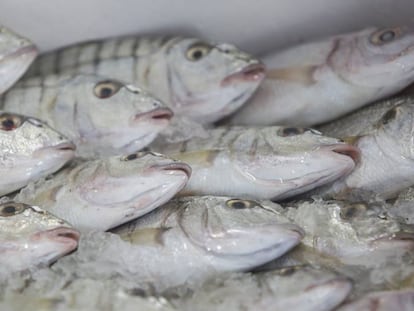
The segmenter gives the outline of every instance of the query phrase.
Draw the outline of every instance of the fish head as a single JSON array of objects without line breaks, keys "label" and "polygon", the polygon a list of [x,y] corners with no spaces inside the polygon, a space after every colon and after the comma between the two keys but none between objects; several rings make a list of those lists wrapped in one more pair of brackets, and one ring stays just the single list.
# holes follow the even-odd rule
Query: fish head
[{"label": "fish head", "polygon": [[264,192],[259,197],[271,199],[275,197],[279,199],[301,193],[332,181],[349,173],[354,169],[359,156],[359,149],[336,139],[323,136],[318,132],[311,129],[292,127],[280,127],[274,126],[257,129],[244,129],[241,135],[231,144],[230,149],[232,159],[230,166],[237,170],[241,178],[236,179],[245,186],[239,185],[247,191],[253,184],[256,190],[263,188]]},{"label": "fish head", "polygon": [[236,269],[245,269],[260,265],[280,256],[299,243],[304,234],[300,228],[289,221],[270,206],[263,205],[256,201],[240,199],[233,199],[221,197],[204,196],[206,197],[190,197],[185,200],[178,219],[179,225],[190,241],[207,254],[217,259],[225,261],[229,265]]},{"label": "fish head", "polygon": [[[56,119],[69,124],[65,126],[75,127],[78,133],[80,142],[92,149],[101,150],[100,154],[112,155],[133,152],[146,146],[154,139],[161,130],[168,126],[173,115],[172,111],[163,103],[145,91],[136,86],[94,75],[78,75],[64,82],[65,86],[58,97],[57,109],[55,111]],[[63,119],[68,117],[68,111],[73,119],[73,124],[67,122]],[[68,127],[67,132],[74,131]]]},{"label": "fish head", "polygon": [[3,267],[6,266],[12,270],[20,270],[36,266],[46,266],[77,248],[79,237],[79,233],[70,226],[69,224],[36,206],[31,206],[26,204],[9,201],[0,204],[0,225],[2,229],[0,235],[0,256]]},{"label": "fish head", "polygon": [[[289,209],[287,213],[289,218],[303,228],[307,233],[304,243],[322,253],[338,259],[346,264],[357,265],[379,265],[391,260],[398,259],[414,248],[414,240],[411,233],[403,233],[398,222],[387,215],[380,203],[350,203],[338,201],[323,201],[319,200],[311,203],[307,202],[300,203],[297,209]],[[294,216],[290,218],[289,213]]]},{"label": "fish head", "polygon": [[0,95],[15,83],[24,73],[37,55],[38,51],[34,44],[27,39],[13,32],[0,24]]},{"label": "fish head", "polygon": [[4,112],[0,112],[0,148],[1,152],[0,169],[2,175],[7,177],[0,182],[1,186],[0,193],[4,194],[19,189],[30,182],[46,176],[56,171],[60,168],[68,161],[74,157],[75,146],[64,136],[50,127],[45,123],[37,119],[17,114]]},{"label": "fish head", "polygon": [[[97,208],[99,217],[110,222],[108,229],[145,214],[166,202],[185,186],[191,174],[191,168],[185,163],[176,161],[163,155],[145,151],[135,153],[125,156],[117,156],[95,161],[90,161],[80,166],[73,177],[77,196],[88,206]],[[98,217],[95,213],[94,218]]]},{"label": "fish head", "polygon": [[411,162],[414,158],[414,103],[404,103],[394,107],[385,112],[377,124],[377,131],[374,133],[376,142],[380,145],[381,151],[389,158],[396,161],[405,159]]},{"label": "fish head", "polygon": [[230,114],[240,107],[255,91],[264,77],[264,67],[262,63],[250,55],[229,44],[218,44],[201,41],[197,39],[188,38],[177,40],[169,46],[167,52],[167,72],[170,94],[170,102],[174,111],[177,115],[182,115],[203,123],[210,123],[218,120]]},{"label": "fish head", "polygon": [[409,84],[414,78],[414,32],[410,29],[406,27],[396,27],[383,29],[373,28],[369,28],[347,36],[339,37],[337,43],[337,47],[330,57],[329,61],[339,75],[352,84],[365,87],[375,87],[380,88],[381,94],[388,95],[390,91],[395,91],[396,87],[400,89]]}]

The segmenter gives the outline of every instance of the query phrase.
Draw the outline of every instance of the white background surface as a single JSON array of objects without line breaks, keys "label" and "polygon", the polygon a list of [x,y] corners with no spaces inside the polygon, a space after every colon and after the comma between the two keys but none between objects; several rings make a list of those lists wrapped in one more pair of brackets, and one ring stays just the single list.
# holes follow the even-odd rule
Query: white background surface
[{"label": "white background surface", "polygon": [[298,42],[332,34],[357,30],[366,26],[393,26],[401,24],[414,25],[414,0],[260,0],[82,0],[0,0],[0,22],[33,40],[42,50],[46,50],[88,39],[136,33],[141,34],[177,34],[192,35],[214,40],[231,42],[250,52],[261,53]]}]

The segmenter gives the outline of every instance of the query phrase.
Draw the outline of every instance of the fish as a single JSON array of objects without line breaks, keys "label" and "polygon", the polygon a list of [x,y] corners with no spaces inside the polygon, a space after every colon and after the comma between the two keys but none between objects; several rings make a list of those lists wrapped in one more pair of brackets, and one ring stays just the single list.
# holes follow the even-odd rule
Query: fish
[{"label": "fish", "polygon": [[414,158],[414,142],[412,138],[414,130],[414,101],[411,96],[405,100],[400,101],[382,114],[378,114],[380,119],[364,130],[360,129],[362,133],[355,136],[346,137],[342,137],[342,139],[352,144],[360,150],[360,160],[354,170],[348,175],[319,190],[321,196],[328,198],[345,199],[356,201],[383,200],[395,198],[399,192],[408,187],[414,185],[414,167],[411,162]]},{"label": "fish", "polygon": [[192,168],[192,176],[181,195],[217,195],[247,197],[257,199],[266,199],[279,200],[291,197],[332,181],[351,172],[354,168],[359,156],[358,149],[337,139],[326,137],[314,130],[305,128],[285,127],[238,127],[224,127],[206,130],[207,137],[196,137],[174,144],[167,144],[161,140],[156,141],[148,147],[154,151],[164,153],[189,164]]},{"label": "fish", "polygon": [[293,266],[262,273],[254,273],[236,274],[211,280],[195,291],[191,298],[187,298],[177,304],[180,310],[196,310],[200,311],[215,310],[235,311],[240,310],[261,310],[265,311],[282,310],[313,311],[327,311],[332,310],[344,301],[351,291],[353,283],[348,279],[335,274],[329,271],[303,266]]},{"label": "fish", "polygon": [[0,260],[1,264],[0,275],[3,276],[8,275],[12,272],[48,266],[55,261],[76,249],[79,241],[79,232],[71,227],[68,223],[37,206],[30,205],[2,199],[0,206]]},{"label": "fish", "polygon": [[31,182],[41,179],[57,171],[75,156],[75,145],[67,138],[41,120],[23,115],[2,111],[0,111],[0,174],[2,177],[0,181],[0,196],[13,192],[27,185]]},{"label": "fish", "polygon": [[52,73],[82,73],[103,75],[138,85],[157,96],[173,110],[176,116],[182,116],[203,123],[212,123],[235,111],[252,95],[264,77],[264,67],[260,61],[231,44],[208,42],[197,38],[177,37],[143,37],[134,36],[122,38],[114,38],[106,40],[83,43],[67,47],[41,55],[33,65],[24,79],[37,76],[41,78]]},{"label": "fish", "polygon": [[79,230],[83,231],[98,230],[105,231],[143,215],[165,203],[184,187],[191,173],[191,168],[186,164],[155,153],[143,151],[123,156],[116,156],[94,160],[79,160],[47,179],[30,184],[19,192],[14,198],[17,201],[29,204],[41,205],[44,209],[65,220]]},{"label": "fish", "polygon": [[0,24],[0,94],[4,93],[7,90],[24,74],[37,55],[38,51],[35,45],[28,39],[16,33]]},{"label": "fish", "polygon": [[337,311],[389,311],[393,310],[406,311],[410,311],[414,309],[414,289],[404,289],[406,290],[392,291],[386,291],[374,292],[366,295],[354,301],[352,301],[338,308]]},{"label": "fish", "polygon": [[348,34],[339,35],[313,42],[306,43],[266,55],[262,59],[267,69],[266,77],[254,96],[230,118],[229,123],[237,125],[283,125],[308,127],[331,121],[363,106],[396,93],[410,84],[414,81],[414,34],[411,28],[402,26],[391,28],[380,28],[372,27]]},{"label": "fish", "polygon": [[141,88],[102,76],[92,75],[51,75],[46,82],[35,78],[18,84],[0,99],[0,106],[9,111],[17,113],[22,113],[42,119],[69,137],[77,146],[77,155],[83,157],[100,157],[132,153],[145,147],[165,128],[169,125],[173,112],[163,103]]},{"label": "fish", "polygon": [[208,278],[232,271],[244,271],[280,256],[298,244],[304,234],[302,230],[270,207],[259,205],[257,201],[220,197],[204,196],[206,197],[190,197],[174,199],[148,214],[114,229],[109,232],[90,232],[83,237],[77,253],[55,267],[61,274],[70,275],[80,270],[84,278],[99,279],[106,278],[132,288],[150,290],[154,294],[162,294],[178,287],[195,288]]},{"label": "fish", "polygon": [[[330,262],[336,266],[343,265],[363,266],[368,268],[385,265],[392,261],[399,263],[403,262],[404,256],[414,251],[414,231],[408,231],[396,220],[388,216],[386,207],[379,203],[353,203],[341,201],[324,201],[317,199],[309,201],[287,202],[285,208],[278,211],[283,213],[290,220],[305,230],[306,234],[302,242],[303,248],[298,250],[299,262],[310,264],[321,264],[325,261],[321,257],[330,258]],[[314,261],[310,255],[311,251],[319,254]]]}]

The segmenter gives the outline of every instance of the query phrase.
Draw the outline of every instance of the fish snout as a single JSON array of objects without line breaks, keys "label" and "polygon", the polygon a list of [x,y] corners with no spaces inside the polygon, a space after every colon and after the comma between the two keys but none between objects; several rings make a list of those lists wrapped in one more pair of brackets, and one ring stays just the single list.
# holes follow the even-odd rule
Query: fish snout
[{"label": "fish snout", "polygon": [[53,229],[36,233],[34,237],[36,239],[45,239],[57,242],[64,245],[67,252],[69,252],[77,248],[80,236],[80,234],[77,230],[67,227],[58,227]]},{"label": "fish snout", "polygon": [[172,162],[174,163],[160,164],[156,164],[150,167],[154,169],[170,172],[179,171],[185,172],[184,173],[186,174],[187,178],[190,178],[192,171],[191,167],[187,164],[182,162]]},{"label": "fish snout", "polygon": [[228,76],[222,80],[221,84],[222,86],[226,86],[239,82],[259,82],[264,79],[265,75],[265,66],[261,63],[256,63],[248,65],[239,71],[236,72]]},{"label": "fish snout", "polygon": [[337,144],[330,147],[331,152],[332,151],[339,154],[345,155],[351,158],[354,162],[356,165],[359,161],[361,156],[361,152],[359,148],[349,144]]},{"label": "fish snout", "polygon": [[134,122],[139,121],[147,120],[162,121],[170,121],[172,118],[174,114],[172,110],[168,108],[156,108],[152,110],[147,112],[136,114],[134,117]]}]

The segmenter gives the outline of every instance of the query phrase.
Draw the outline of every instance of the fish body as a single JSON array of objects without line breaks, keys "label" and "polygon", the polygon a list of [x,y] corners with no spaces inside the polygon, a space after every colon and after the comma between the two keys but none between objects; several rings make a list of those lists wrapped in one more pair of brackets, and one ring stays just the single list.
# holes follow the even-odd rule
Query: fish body
[{"label": "fish body", "polygon": [[75,155],[75,148],[74,144],[60,133],[50,127],[44,122],[34,118],[12,113],[0,111],[0,174],[2,177],[0,181],[0,195],[4,195],[17,190],[36,180],[43,178],[52,173],[58,170]]},{"label": "fish body", "polygon": [[190,176],[191,170],[188,165],[157,154],[145,152],[141,152],[125,156],[118,156],[90,161],[80,161],[59,172],[47,180],[42,180],[21,190],[15,199],[24,202],[40,205],[45,209],[67,221],[79,230],[107,230],[147,213],[171,199],[178,191],[182,189]]},{"label": "fish body", "polygon": [[37,55],[38,51],[34,44],[29,40],[15,33],[9,29],[1,25],[0,26],[0,94],[4,93],[8,89],[23,75]]},{"label": "fish body", "polygon": [[193,174],[182,194],[242,196],[263,199],[282,199],[290,197],[330,182],[352,171],[358,156],[358,150],[333,138],[322,136],[317,132],[310,129],[274,126],[262,128],[244,127],[226,127],[207,130],[207,138],[195,137],[177,144],[154,143],[150,148],[186,162],[192,167]]},{"label": "fish body", "polygon": [[48,266],[59,258],[63,256],[77,248],[79,237],[78,231],[74,230],[69,224],[36,206],[32,206],[25,204],[11,201],[5,202],[0,203],[0,224],[1,228],[0,237],[0,258],[1,266],[0,275],[41,266]]},{"label": "fish body", "polygon": [[351,282],[347,279],[326,271],[303,266],[301,267],[289,267],[264,273],[250,274],[235,274],[208,282],[195,292],[190,299],[185,299],[183,304],[178,303],[181,310],[194,310],[196,305],[198,311],[217,310],[230,311],[259,309],[265,311],[281,310],[316,311],[325,311],[332,310],[344,300],[350,292],[352,287]]},{"label": "fish body", "polygon": [[0,103],[5,110],[22,113],[42,119],[69,137],[78,146],[78,155],[86,157],[97,156],[104,156],[131,153],[141,149],[150,143],[157,135],[163,129],[168,125],[173,114],[162,102],[156,99],[151,95],[137,87],[104,77],[95,75],[51,75],[44,79],[35,78],[21,82],[3,96]]},{"label": "fish body", "polygon": [[125,81],[141,86],[154,94],[163,101],[179,116],[184,116],[203,123],[213,122],[233,112],[238,108],[250,97],[264,77],[264,69],[262,64],[250,55],[229,44],[218,44],[205,42],[195,38],[127,37],[79,44],[42,55],[38,59],[27,76],[44,76],[53,73],[82,73],[102,75]]},{"label": "fish body", "polygon": [[412,138],[414,130],[414,102],[412,98],[407,98],[409,99],[400,101],[382,114],[377,122],[373,123],[358,136],[343,139],[352,141],[353,145],[359,149],[361,153],[360,160],[355,169],[347,176],[336,181],[325,189],[321,191],[326,197],[333,197],[339,199],[343,199],[362,200],[366,201],[373,198],[388,199],[396,197],[400,191],[414,184],[414,167],[412,164],[414,157],[414,142]]},{"label": "fish body", "polygon": [[231,119],[231,124],[246,125],[271,125],[312,126],[333,120],[376,100],[394,94],[414,81],[413,67],[414,51],[414,34],[410,29],[402,27],[385,29],[369,28],[353,33],[336,36],[317,42],[306,43],[286,50],[265,56],[263,61],[267,68],[267,77],[251,100],[238,111]]},{"label": "fish body", "polygon": [[406,311],[410,311],[414,309],[414,290],[410,289],[395,291],[388,291],[374,292],[367,295],[357,300],[347,303],[336,310],[340,311],[369,311],[373,310],[378,311],[389,311],[393,310]]},{"label": "fish body", "polygon": [[147,215],[115,229],[110,233],[95,232],[85,236],[80,245],[79,251],[67,261],[56,267],[70,274],[73,269],[85,271],[84,277],[93,278],[110,278],[136,288],[149,288],[159,293],[177,286],[197,286],[205,279],[228,271],[244,271],[280,256],[299,243],[303,235],[302,230],[275,211],[254,201],[233,199],[225,197],[208,197],[190,197],[173,200]]}]

